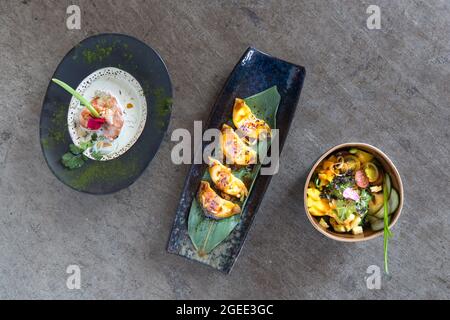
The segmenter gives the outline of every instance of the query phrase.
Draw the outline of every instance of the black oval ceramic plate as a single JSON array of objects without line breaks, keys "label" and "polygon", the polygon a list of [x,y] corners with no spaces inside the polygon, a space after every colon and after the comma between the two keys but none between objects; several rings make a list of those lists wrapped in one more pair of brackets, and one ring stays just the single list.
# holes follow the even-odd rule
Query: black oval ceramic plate
[{"label": "black oval ceramic plate", "polygon": [[[217,128],[231,118],[235,98],[243,98],[248,97],[267,89],[276,86],[281,96],[281,100],[278,109],[276,121],[279,131],[280,153],[284,144],[297,107],[305,76],[305,68],[268,55],[254,48],[249,48],[240,59],[229,77],[212,110],[208,122],[203,128]],[[226,273],[230,272],[239,254],[256,213],[272,177],[267,175],[257,177],[251,191],[239,225],[224,241],[209,254],[205,256],[200,256],[193,246],[188,234],[187,224],[190,208],[197,191],[205,169],[204,164],[195,164],[191,166],[182,192],[167,250],[171,253],[177,254],[208,265]]]},{"label": "black oval ceramic plate", "polygon": [[156,153],[166,132],[170,119],[172,103],[172,88],[170,78],[165,65],[158,53],[144,43],[130,36],[118,34],[101,34],[86,39],[73,48],[64,58],[55,71],[53,78],[57,78],[76,88],[84,78],[99,69],[107,67],[114,67],[124,70],[133,76],[143,88],[147,104],[147,120],[142,133],[136,143],[125,153],[116,159],[108,161],[98,161],[88,160],[83,167],[73,170],[66,169],[61,163],[61,158],[68,150],[69,146],[72,142],[67,127],[67,114],[71,96],[54,83],[49,84],[42,108],[40,122],[40,138],[42,150],[48,166],[58,179],[70,187],[79,191],[94,194],[103,194],[112,193],[129,186],[141,175]]}]

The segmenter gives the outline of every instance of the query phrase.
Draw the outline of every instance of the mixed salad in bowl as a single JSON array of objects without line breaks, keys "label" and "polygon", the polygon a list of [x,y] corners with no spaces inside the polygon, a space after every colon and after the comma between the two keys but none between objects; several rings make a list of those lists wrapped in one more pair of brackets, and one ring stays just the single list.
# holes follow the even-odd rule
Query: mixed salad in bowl
[{"label": "mixed salad in bowl", "polygon": [[324,160],[316,169],[307,189],[307,206],[310,214],[318,218],[321,226],[339,233],[363,234],[364,228],[371,228],[374,232],[384,229],[384,190],[387,194],[388,216],[395,212],[399,204],[399,194],[392,186],[389,174],[384,172],[381,165],[371,153],[355,148],[336,152]]}]

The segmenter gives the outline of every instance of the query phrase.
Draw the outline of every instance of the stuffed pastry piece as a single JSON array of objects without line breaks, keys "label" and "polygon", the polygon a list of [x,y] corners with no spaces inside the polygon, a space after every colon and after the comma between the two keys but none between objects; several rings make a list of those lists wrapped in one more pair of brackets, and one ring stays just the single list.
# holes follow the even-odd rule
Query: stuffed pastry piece
[{"label": "stuffed pastry piece", "polygon": [[228,218],[241,212],[240,206],[222,198],[212,189],[207,181],[202,181],[200,187],[198,194],[198,200],[206,216],[210,218],[218,220]]},{"label": "stuffed pastry piece", "polygon": [[229,195],[236,197],[242,200],[248,195],[248,191],[245,185],[242,180],[238,178],[233,175],[231,169],[225,166],[219,161],[213,158],[209,157],[209,172],[212,180],[217,189],[218,189]]},{"label": "stuffed pastry piece", "polygon": [[244,166],[251,164],[256,164],[257,158],[257,154],[255,150],[244,143],[241,139],[231,127],[225,124],[224,124],[222,128],[221,145],[223,153],[227,159],[227,164],[234,164]]},{"label": "stuffed pastry piece", "polygon": [[250,144],[254,144],[259,139],[264,139],[271,136],[271,129],[267,123],[263,120],[259,119],[254,115],[249,107],[244,100],[240,99],[236,99],[233,109],[233,122],[239,133]]}]

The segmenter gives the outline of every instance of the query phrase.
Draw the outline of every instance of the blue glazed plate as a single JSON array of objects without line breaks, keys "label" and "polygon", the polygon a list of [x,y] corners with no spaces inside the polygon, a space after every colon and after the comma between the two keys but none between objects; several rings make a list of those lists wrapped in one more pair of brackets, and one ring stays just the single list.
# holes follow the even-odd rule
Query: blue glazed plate
[{"label": "blue glazed plate", "polygon": [[50,81],[43,104],[40,121],[40,141],[44,157],[50,169],[61,182],[78,191],[94,194],[106,194],[114,192],[129,186],[141,175],[156,153],[166,132],[170,119],[172,103],[172,88],[170,78],[164,63],[158,54],[146,44],[130,36],[119,34],[101,34],[85,39],[73,48],[63,59],[57,68],[52,78],[57,78],[76,88],[89,76],[106,68],[123,71],[139,83],[140,95],[144,100],[142,113],[146,115],[139,124],[139,131],[132,141],[132,145],[117,157],[108,161],[101,161],[89,160],[79,169],[71,170],[66,169],[61,163],[61,156],[67,152],[72,141],[67,119],[72,96]]},{"label": "blue glazed plate", "polygon": [[[305,76],[305,68],[268,55],[254,48],[249,48],[238,62],[228,79],[213,108],[205,128],[219,128],[221,124],[230,120],[232,116],[232,110],[235,98],[243,98],[248,97],[272,87],[276,86],[281,97],[276,120],[280,143],[280,153],[283,146],[298,103]],[[230,272],[241,250],[250,227],[272,177],[259,175],[256,179],[246,205],[241,215],[241,220],[229,237],[207,255],[203,256],[198,255],[189,237],[187,227],[190,208],[197,192],[206,166],[194,164],[190,169],[182,193],[168,245],[168,252],[180,255],[205,264],[226,273]]]}]

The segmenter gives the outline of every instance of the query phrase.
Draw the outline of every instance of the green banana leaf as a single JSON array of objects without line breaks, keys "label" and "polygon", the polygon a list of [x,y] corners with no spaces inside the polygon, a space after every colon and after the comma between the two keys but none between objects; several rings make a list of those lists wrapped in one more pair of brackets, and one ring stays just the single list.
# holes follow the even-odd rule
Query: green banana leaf
[{"label": "green banana leaf", "polygon": [[[205,216],[201,207],[196,198],[194,198],[189,214],[188,225],[188,233],[195,248],[200,256],[207,255],[218,245],[228,237],[241,220],[241,216],[237,215],[221,220],[214,220]],[[252,111],[257,117],[266,121],[272,129],[276,128],[276,115],[281,98],[276,86],[275,86],[253,96],[244,99]],[[247,186],[250,193],[261,168],[261,164],[259,163],[251,168],[242,168],[238,170],[233,170],[233,174],[242,180]],[[207,169],[202,179],[209,182],[213,185]],[[243,203],[239,203],[243,213],[246,203],[246,198]],[[269,139],[263,148],[268,148],[270,143]],[[261,145],[260,143],[257,150],[261,150]]]}]

